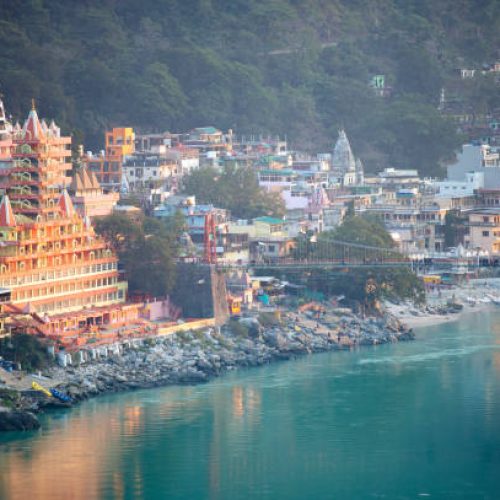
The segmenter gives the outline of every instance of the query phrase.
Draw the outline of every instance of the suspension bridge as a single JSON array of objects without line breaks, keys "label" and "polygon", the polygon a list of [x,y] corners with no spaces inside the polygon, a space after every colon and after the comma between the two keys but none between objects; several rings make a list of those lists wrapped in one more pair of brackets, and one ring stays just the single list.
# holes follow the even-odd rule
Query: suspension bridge
[{"label": "suspension bridge", "polygon": [[[313,242],[299,239],[288,249],[282,249],[282,255],[273,255],[269,252],[267,243],[264,239],[257,243],[257,251],[253,253],[255,257],[246,263],[240,262],[229,262],[219,258],[216,263],[219,268],[241,268],[294,269],[304,270],[311,269],[382,268],[412,267],[412,263],[410,259],[393,248],[372,246],[332,239],[322,239]],[[276,244],[275,240],[269,240]]]}]

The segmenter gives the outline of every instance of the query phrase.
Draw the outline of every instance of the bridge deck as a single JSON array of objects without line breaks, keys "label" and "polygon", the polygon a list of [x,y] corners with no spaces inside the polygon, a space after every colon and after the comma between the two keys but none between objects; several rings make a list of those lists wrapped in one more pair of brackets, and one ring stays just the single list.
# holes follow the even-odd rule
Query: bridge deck
[{"label": "bridge deck", "polygon": [[284,260],[264,262],[239,263],[218,261],[217,267],[222,269],[229,268],[253,268],[292,269],[339,268],[367,268],[412,267],[412,262],[408,260],[386,260],[366,262],[362,261],[320,260],[316,260],[308,261],[304,260],[284,259]]}]

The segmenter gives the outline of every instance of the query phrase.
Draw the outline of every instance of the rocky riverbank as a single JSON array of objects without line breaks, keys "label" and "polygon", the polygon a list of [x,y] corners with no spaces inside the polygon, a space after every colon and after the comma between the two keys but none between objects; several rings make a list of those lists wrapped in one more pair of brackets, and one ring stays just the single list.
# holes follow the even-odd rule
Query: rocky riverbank
[{"label": "rocky riverbank", "polygon": [[[218,331],[211,329],[148,339],[139,346],[127,348],[119,355],[114,355],[88,363],[66,367],[54,367],[44,373],[47,382],[54,380],[61,381],[55,388],[72,397],[73,404],[89,397],[104,393],[177,384],[191,384],[205,382],[225,372],[242,367],[260,366],[275,360],[284,360],[305,354],[340,349],[350,349],[359,345],[369,345],[413,339],[413,333],[393,316],[388,314],[378,318],[361,319],[347,310],[340,310],[337,314],[313,311],[286,314],[278,321],[272,317],[248,318],[231,322]],[[2,404],[2,397],[0,392],[0,430],[22,430],[38,428],[39,422],[34,414],[48,407],[59,406],[70,406],[48,397],[41,392],[31,391],[10,391],[8,404]]]}]

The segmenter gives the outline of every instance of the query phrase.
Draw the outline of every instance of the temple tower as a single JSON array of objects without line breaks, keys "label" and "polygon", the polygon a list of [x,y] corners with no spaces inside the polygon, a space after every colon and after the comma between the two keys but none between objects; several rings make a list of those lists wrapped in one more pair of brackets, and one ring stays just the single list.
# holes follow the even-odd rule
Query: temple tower
[{"label": "temple tower", "polygon": [[[48,125],[39,119],[34,105],[22,128],[16,128],[13,132],[12,158],[2,170],[1,184],[5,192],[0,204],[0,287],[10,290],[12,306],[45,316],[42,329],[44,333],[59,333],[68,328],[76,328],[87,321],[109,323],[126,314],[124,310],[116,307],[124,303],[128,284],[118,281],[117,258],[104,240],[96,235],[92,227],[76,210],[66,188],[69,179],[65,176],[69,166],[71,138],[61,136],[59,128],[52,122]],[[97,189],[93,176],[84,181]]]},{"label": "temple tower", "polygon": [[348,172],[355,172],[355,159],[351,148],[350,143],[344,130],[341,129],[336,143],[333,150],[332,161],[332,170],[342,175],[346,174]]},{"label": "temple tower", "polygon": [[12,127],[11,123],[7,120],[3,102],[0,98],[0,161],[10,159],[11,154],[12,142]]},{"label": "temple tower", "polygon": [[61,136],[59,128],[52,121],[49,127],[44,121],[40,121],[34,104],[21,130],[13,132],[12,166],[3,173],[2,185],[9,196],[13,208],[16,213],[40,220],[54,219],[58,213],[57,202],[61,193],[61,189],[67,186],[69,179],[65,173],[72,168],[68,160],[71,155],[71,138]]}]

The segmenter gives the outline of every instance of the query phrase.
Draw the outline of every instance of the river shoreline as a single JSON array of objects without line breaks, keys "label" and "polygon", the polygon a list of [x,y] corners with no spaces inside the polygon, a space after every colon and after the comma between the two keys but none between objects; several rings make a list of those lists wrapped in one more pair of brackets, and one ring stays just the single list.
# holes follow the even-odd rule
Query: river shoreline
[{"label": "river shoreline", "polygon": [[[384,311],[377,317],[362,318],[349,309],[326,306],[320,314],[316,308],[303,311],[284,311],[280,320],[269,322],[269,318],[264,322],[256,317],[240,320],[238,329],[228,324],[219,329],[210,328],[150,338],[122,349],[120,353],[65,367],[53,366],[39,376],[29,375],[18,381],[12,375],[3,373],[4,385],[0,385],[0,431],[25,430],[37,429],[40,425],[36,414],[50,408],[69,408],[81,401],[102,394],[138,389],[180,384],[196,384],[206,382],[225,373],[239,368],[265,365],[275,361],[286,360],[311,353],[351,349],[366,345],[374,345],[415,339],[413,330],[459,320],[465,315],[498,307],[484,301],[485,294],[500,288],[500,279],[479,283],[472,282],[466,286],[439,293],[439,297],[430,295],[427,306],[418,309],[407,303],[384,305]],[[71,397],[72,403],[65,403],[30,388],[33,380],[48,389],[54,388]],[[480,300],[472,306],[467,301],[470,297]],[[458,300],[462,305],[458,308],[451,305]]]},{"label": "river shoreline", "polygon": [[392,315],[386,312],[380,317],[360,318],[349,310],[339,309],[336,313],[329,311],[318,319],[317,312],[285,313],[279,323],[264,326],[255,318],[242,321],[243,329],[228,325],[223,326],[220,330],[212,329],[185,332],[162,337],[150,338],[138,346],[132,346],[121,353],[80,365],[50,368],[40,377],[31,378],[46,388],[55,388],[73,399],[71,403],[64,403],[37,391],[16,389],[10,386],[0,391],[0,431],[25,430],[37,429],[40,425],[36,414],[50,408],[68,408],[87,398],[108,393],[180,384],[196,384],[206,382],[227,372],[245,367],[259,366],[308,354],[336,350],[347,350],[363,346],[410,340],[414,338],[413,331]]},{"label": "river shoreline", "polygon": [[[500,298],[500,278],[487,278],[485,279],[475,279],[463,285],[445,289],[435,289],[427,294],[427,303],[425,307],[417,309],[410,303],[403,303],[399,304],[387,303],[384,306],[386,310],[409,328],[420,328],[439,325],[445,323],[459,320],[466,314],[490,310],[497,308],[491,301],[491,297]],[[461,305],[461,310],[454,310],[447,307],[451,303],[457,303]]]}]

